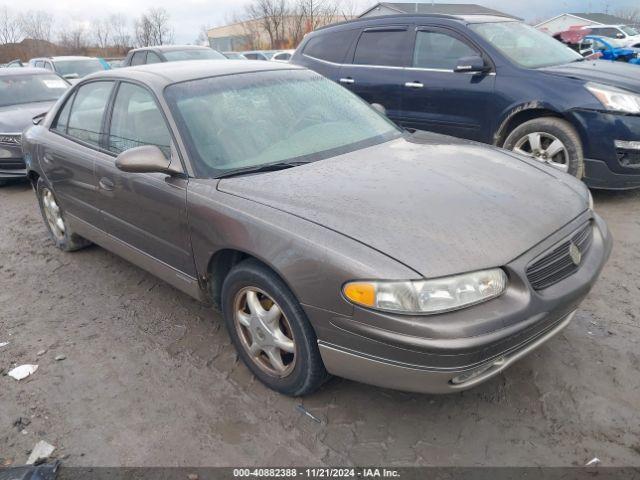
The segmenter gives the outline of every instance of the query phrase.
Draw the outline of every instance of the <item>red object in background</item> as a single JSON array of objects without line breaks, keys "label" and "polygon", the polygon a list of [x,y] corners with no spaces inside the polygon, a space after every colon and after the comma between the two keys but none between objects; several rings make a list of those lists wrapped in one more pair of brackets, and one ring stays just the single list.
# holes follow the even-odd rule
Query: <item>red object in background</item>
[{"label": "red object in background", "polygon": [[576,44],[580,43],[584,36],[589,35],[592,31],[589,29],[585,29],[579,26],[570,27],[570,29],[559,33],[560,38],[563,42],[571,44]]}]

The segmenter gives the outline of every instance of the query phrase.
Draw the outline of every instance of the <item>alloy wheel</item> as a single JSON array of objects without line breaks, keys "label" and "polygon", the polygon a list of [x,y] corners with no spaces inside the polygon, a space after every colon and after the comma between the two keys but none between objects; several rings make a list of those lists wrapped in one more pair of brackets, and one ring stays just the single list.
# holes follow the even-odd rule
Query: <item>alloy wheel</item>
[{"label": "alloy wheel", "polygon": [[563,142],[553,135],[546,132],[533,132],[521,138],[514,146],[513,151],[520,154],[534,158],[562,171],[569,172],[569,156],[568,151]]},{"label": "alloy wheel", "polygon": [[296,357],[295,339],[291,325],[279,305],[265,292],[255,287],[247,287],[242,289],[236,294],[234,304],[234,324],[243,347],[251,359],[261,370],[270,375],[280,377],[287,377],[295,368]]},{"label": "alloy wheel", "polygon": [[53,235],[55,236],[57,240],[63,240],[65,236],[66,227],[56,200],[51,191],[46,187],[42,189],[42,200],[43,208],[47,222]]}]

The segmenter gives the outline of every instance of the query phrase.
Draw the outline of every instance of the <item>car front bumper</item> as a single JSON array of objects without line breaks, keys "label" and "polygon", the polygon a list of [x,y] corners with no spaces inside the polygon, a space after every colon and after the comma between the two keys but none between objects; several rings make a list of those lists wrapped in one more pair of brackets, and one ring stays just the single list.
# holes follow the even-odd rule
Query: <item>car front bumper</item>
[{"label": "car front bumper", "polygon": [[8,145],[0,144],[0,179],[22,178],[26,176],[27,172],[20,145]]},{"label": "car front bumper", "polygon": [[585,176],[583,180],[591,188],[619,190],[640,188],[640,147],[634,148],[620,148],[615,142],[633,143],[640,142],[640,115],[630,115],[588,110],[577,110],[572,112],[573,122],[578,128],[583,145],[585,160]]},{"label": "car front bumper", "polygon": [[450,393],[470,388],[491,378],[553,337],[570,323],[578,306],[594,284],[611,251],[612,240],[605,223],[595,214],[590,220],[593,226],[593,240],[577,271],[563,280],[538,292],[531,287],[524,272],[533,259],[562,242],[589,218],[590,214],[585,214],[519,258],[504,267],[510,278],[509,287],[502,296],[483,304],[455,312],[431,316],[408,316],[390,315],[354,307],[354,315],[347,317],[307,307],[306,311],[318,335],[320,352],[327,370],[334,375],[383,387],[425,393]]}]

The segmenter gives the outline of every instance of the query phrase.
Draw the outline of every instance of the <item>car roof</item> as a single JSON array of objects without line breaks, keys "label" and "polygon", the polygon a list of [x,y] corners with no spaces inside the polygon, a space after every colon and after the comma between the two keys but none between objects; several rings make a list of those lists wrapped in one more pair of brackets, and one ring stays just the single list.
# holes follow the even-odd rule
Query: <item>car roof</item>
[{"label": "car roof", "polygon": [[336,27],[361,24],[380,23],[386,20],[403,21],[410,21],[418,19],[437,19],[454,20],[469,24],[474,23],[516,22],[522,21],[506,15],[470,14],[451,15],[451,14],[418,14],[403,14],[385,15],[369,17],[364,17],[337,23],[332,24],[318,28],[315,31],[327,30]]},{"label": "car roof", "polygon": [[293,65],[274,62],[259,62],[248,60],[237,60],[222,59],[218,60],[193,60],[142,65],[98,72],[85,77],[85,81],[98,78],[103,79],[127,79],[140,81],[155,88],[160,88],[173,83],[204,78],[265,71],[284,70],[304,70],[304,68]]},{"label": "car roof", "polygon": [[149,50],[156,50],[162,52],[168,51],[185,50],[195,50],[210,49],[210,47],[195,45],[160,45],[156,46],[142,47],[131,50],[133,52]]},{"label": "car roof", "polygon": [[6,68],[0,69],[0,76],[7,77],[7,76],[28,75],[34,75],[43,74],[56,75],[56,73],[46,69],[37,67],[23,67],[21,68]]}]

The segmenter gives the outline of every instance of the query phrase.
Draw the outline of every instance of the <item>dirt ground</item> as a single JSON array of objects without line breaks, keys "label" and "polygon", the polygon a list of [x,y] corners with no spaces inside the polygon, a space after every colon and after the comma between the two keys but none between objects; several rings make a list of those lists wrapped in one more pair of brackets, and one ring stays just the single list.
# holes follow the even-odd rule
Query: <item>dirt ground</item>
[{"label": "dirt ground", "polygon": [[[55,454],[68,465],[101,466],[200,466],[348,464],[497,466],[582,465],[597,456],[604,465],[640,467],[640,193],[595,193],[596,208],[608,222],[615,239],[614,252],[602,276],[570,326],[563,333],[495,379],[474,390],[447,396],[407,394],[334,379],[315,395],[302,399],[283,398],[258,384],[237,360],[218,316],[180,292],[97,246],[70,255],[55,249],[48,238],[33,194],[26,183],[0,188],[0,342],[10,342],[0,350],[0,464],[23,464],[36,441],[43,439],[56,446]],[[39,364],[38,372],[19,383],[5,374],[14,364]],[[28,425],[13,426],[19,417],[27,418]]]}]

